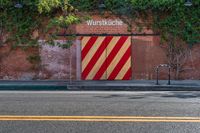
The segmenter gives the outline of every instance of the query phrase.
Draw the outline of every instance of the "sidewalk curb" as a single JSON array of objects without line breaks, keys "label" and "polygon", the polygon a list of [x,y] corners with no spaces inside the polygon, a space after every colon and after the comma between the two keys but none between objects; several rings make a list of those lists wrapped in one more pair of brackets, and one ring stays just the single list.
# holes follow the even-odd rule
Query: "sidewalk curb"
[{"label": "sidewalk curb", "polygon": [[83,90],[92,91],[200,91],[200,87],[198,86],[70,86],[70,84],[67,88],[67,90],[80,91],[85,91]]},{"label": "sidewalk curb", "polygon": [[19,91],[24,91],[22,90],[26,91],[30,91],[28,90],[33,91],[42,91],[47,90],[52,91],[67,90],[67,86],[59,86],[55,85],[57,86],[49,85],[0,85],[0,91],[8,90]]},{"label": "sidewalk curb", "polygon": [[170,86],[163,85],[153,86],[154,85],[150,86],[110,86],[92,85],[54,85],[0,85],[0,91],[8,90],[21,91],[42,91],[46,90],[47,91],[200,91],[200,87],[198,86],[174,86],[176,85]]},{"label": "sidewalk curb", "polygon": [[138,80],[128,81],[72,81],[74,82],[64,81],[49,80],[43,81],[42,80],[36,81],[1,81],[0,79],[0,91],[8,90],[21,91],[45,91],[43,90],[50,91],[200,91],[200,80],[192,81],[187,80],[183,81],[174,81],[173,80],[172,85],[166,85],[167,81],[163,81],[159,82],[162,84],[158,85],[155,85],[155,81],[151,80],[147,80],[141,81],[142,80],[136,81]]}]

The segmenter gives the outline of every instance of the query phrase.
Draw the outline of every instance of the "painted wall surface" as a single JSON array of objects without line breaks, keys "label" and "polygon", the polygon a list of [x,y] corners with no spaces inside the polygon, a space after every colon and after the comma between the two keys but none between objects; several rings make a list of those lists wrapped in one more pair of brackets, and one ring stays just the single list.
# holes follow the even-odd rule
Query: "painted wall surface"
[{"label": "painted wall surface", "polygon": [[81,76],[82,74],[82,80],[130,80],[131,78],[131,37],[129,36],[94,36],[90,37],[85,37],[81,40],[82,44],[81,56],[82,68],[81,66],[82,70]]},{"label": "painted wall surface", "polygon": [[[76,45],[74,44],[70,47],[72,48],[64,49],[63,48],[56,46],[50,46],[47,44],[42,44],[41,47],[40,51],[41,61],[41,67],[39,71],[39,79],[48,79],[55,80],[59,79],[74,80],[76,79]],[[63,41],[59,41],[57,42],[63,43]]]}]

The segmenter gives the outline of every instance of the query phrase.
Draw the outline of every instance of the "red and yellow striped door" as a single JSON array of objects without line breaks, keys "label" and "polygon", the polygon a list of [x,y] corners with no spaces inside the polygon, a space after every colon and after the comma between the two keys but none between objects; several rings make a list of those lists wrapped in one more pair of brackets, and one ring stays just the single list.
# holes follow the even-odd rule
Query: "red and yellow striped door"
[{"label": "red and yellow striped door", "polygon": [[94,36],[90,37],[83,37],[82,40],[82,47],[81,51],[82,63],[82,79],[85,80],[127,80],[131,79],[131,38],[128,36],[121,36],[117,37],[111,36],[104,36],[96,37],[98,36]]}]

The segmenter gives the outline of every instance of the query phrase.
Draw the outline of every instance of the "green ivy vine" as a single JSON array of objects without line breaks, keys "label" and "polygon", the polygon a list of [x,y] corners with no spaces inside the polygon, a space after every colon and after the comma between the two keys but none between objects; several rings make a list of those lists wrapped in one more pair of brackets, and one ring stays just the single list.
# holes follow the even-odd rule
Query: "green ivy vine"
[{"label": "green ivy vine", "polygon": [[[191,7],[187,7],[184,5],[185,1],[186,0],[132,0],[104,0],[105,2],[106,10],[111,11],[116,14],[125,15],[129,17],[136,18],[140,18],[138,17],[144,16],[144,20],[147,15],[153,15],[154,19],[154,23],[152,25],[152,29],[159,30],[159,31],[163,36],[164,37],[165,37],[167,33],[172,35],[176,38],[180,38],[189,44],[195,44],[200,42],[200,0],[193,0],[193,4]],[[98,5],[98,1],[90,0],[83,1],[79,0],[73,3],[76,4],[76,7],[82,9],[86,6],[86,7],[90,7],[85,10],[86,11],[91,11],[97,8],[97,7],[92,5]]]},{"label": "green ivy vine", "polygon": [[[0,6],[1,34],[9,34],[7,41],[15,45],[22,44],[31,46],[36,44],[38,38],[32,38],[32,32],[36,29],[40,29],[45,26],[46,26],[43,31],[47,34],[49,30],[53,27],[57,27],[59,32],[59,28],[66,28],[73,24],[76,24],[80,22],[81,18],[86,16],[79,16],[75,14],[78,12],[93,12],[94,10],[98,10],[99,0],[0,0]],[[195,44],[200,42],[200,0],[193,0],[193,5],[189,7],[184,6],[185,0],[120,0],[104,0],[105,8],[106,11],[110,11],[115,14],[118,15],[126,16],[134,21],[135,18],[140,18],[142,15],[144,18],[150,14],[153,16],[153,23],[151,28],[157,31],[162,34],[163,38],[167,38],[167,34],[171,35],[175,38],[179,38],[191,45]],[[18,2],[22,3],[23,8],[16,8],[15,6]],[[49,20],[48,24],[44,24],[44,20]]]},{"label": "green ivy vine", "polygon": [[[49,34],[49,41],[50,40],[55,39],[55,34],[57,33],[50,33],[50,34],[47,32],[52,28],[57,28],[56,32],[57,31],[61,28],[67,28],[69,25],[78,23],[79,19],[75,14],[76,11],[73,6],[68,3],[68,0],[13,0],[1,0],[0,3],[0,10],[1,32],[1,36],[6,35],[4,34],[9,34],[9,36],[5,42],[2,43],[10,43],[14,45],[14,46],[21,45],[25,45],[32,46],[37,44],[37,42],[38,36],[37,38],[33,38],[32,33],[37,29],[43,29],[41,30],[44,34],[48,34]],[[21,7],[16,7],[16,4],[19,4],[19,2]],[[44,24],[45,21],[48,21],[48,23]]]}]

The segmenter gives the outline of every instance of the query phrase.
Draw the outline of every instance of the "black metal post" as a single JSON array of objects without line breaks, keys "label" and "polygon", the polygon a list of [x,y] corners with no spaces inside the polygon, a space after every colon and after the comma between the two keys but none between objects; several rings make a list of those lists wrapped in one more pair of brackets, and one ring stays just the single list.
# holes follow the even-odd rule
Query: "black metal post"
[{"label": "black metal post", "polygon": [[168,68],[169,66],[168,70],[169,68],[168,75],[168,85],[172,84],[170,82],[171,79],[170,72],[171,67],[169,65]]},{"label": "black metal post", "polygon": [[157,33],[151,34],[143,33],[139,33],[141,34],[137,33],[123,34],[109,34],[105,33],[99,34],[81,34],[75,33],[77,34],[57,34],[57,36],[158,36],[161,34]]},{"label": "black metal post", "polygon": [[159,77],[158,73],[159,75],[159,67],[157,65],[156,70],[157,77],[156,84],[157,85],[159,85],[158,81]]},{"label": "black metal post", "polygon": [[157,66],[156,69],[156,74],[157,78],[156,81],[156,85],[159,85],[159,68],[162,67],[166,67],[164,68],[168,67],[168,83],[166,84],[170,85],[171,83],[171,68],[169,64],[161,64]]}]

